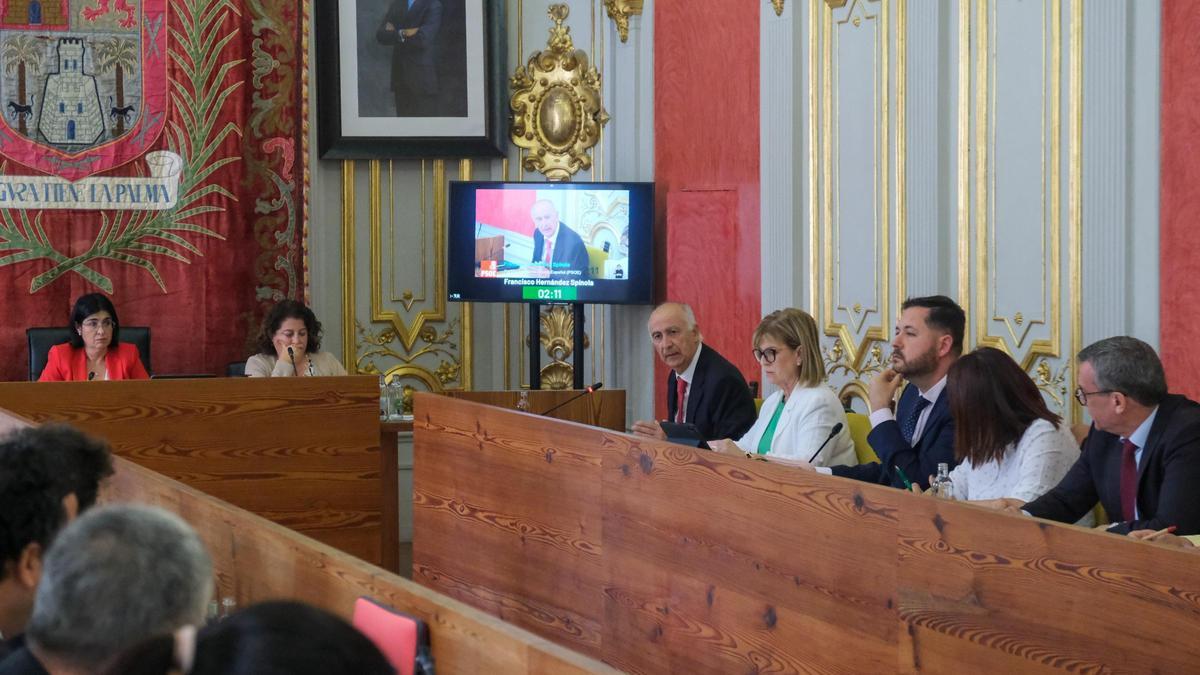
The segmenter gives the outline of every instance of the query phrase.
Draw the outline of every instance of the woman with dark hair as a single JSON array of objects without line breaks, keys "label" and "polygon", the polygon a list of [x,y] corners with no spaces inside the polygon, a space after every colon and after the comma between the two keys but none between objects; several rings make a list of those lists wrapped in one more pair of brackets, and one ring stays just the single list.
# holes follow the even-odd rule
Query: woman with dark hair
[{"label": "woman with dark hair", "polygon": [[109,298],[99,292],[80,296],[73,305],[68,326],[71,341],[51,347],[47,364],[38,381],[66,381],[148,379],[149,375],[141,361],[136,345],[119,342],[119,323],[116,310]]},{"label": "woman with dark hair", "polygon": [[956,500],[983,500],[1007,497],[1029,502],[1056,486],[1079,456],[1079,448],[1072,434],[1060,417],[1049,410],[1035,384],[1010,356],[996,348],[982,347],[959,358],[949,370],[946,390],[955,427],[955,454],[959,464],[950,474]]},{"label": "woman with dark hair", "polygon": [[190,626],[171,634],[153,638],[130,649],[102,672],[111,675],[316,675],[391,675],[396,672],[373,642],[342,619],[324,610],[294,601],[275,601],[257,604],[197,632]]},{"label": "woman with dark hair", "polygon": [[260,352],[247,360],[245,374],[250,377],[274,377],[347,375],[346,369],[331,355],[320,351],[321,325],[312,310],[300,302],[293,300],[283,300],[275,305],[265,317],[257,341]]}]

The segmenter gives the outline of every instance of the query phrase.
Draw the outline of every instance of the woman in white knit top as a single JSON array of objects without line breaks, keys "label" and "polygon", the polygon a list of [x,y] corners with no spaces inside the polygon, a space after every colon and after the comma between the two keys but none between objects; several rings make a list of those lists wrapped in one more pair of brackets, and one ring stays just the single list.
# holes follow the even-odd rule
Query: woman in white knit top
[{"label": "woman in white knit top", "polygon": [[949,371],[946,391],[955,425],[955,454],[960,463],[950,474],[956,499],[981,500],[1007,497],[1029,502],[1056,486],[1079,456],[1079,448],[1070,431],[1059,416],[1049,410],[1035,384],[1010,356],[998,349],[983,347],[958,359]]}]

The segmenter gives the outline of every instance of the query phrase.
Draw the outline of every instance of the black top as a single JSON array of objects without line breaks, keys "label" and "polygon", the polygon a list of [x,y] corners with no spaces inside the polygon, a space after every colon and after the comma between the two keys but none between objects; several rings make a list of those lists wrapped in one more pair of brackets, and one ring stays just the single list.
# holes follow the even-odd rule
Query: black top
[{"label": "black top", "polygon": [[47,671],[35,657],[25,644],[24,635],[22,634],[0,644],[0,675],[48,675]]},{"label": "black top", "polygon": [[[756,421],[757,415],[755,404],[746,381],[738,369],[710,346],[702,345],[687,395],[686,421],[695,424],[706,440],[730,438],[735,440],[741,438]],[[668,405],[668,421],[674,421],[677,409],[676,373],[671,369],[667,383]]]}]

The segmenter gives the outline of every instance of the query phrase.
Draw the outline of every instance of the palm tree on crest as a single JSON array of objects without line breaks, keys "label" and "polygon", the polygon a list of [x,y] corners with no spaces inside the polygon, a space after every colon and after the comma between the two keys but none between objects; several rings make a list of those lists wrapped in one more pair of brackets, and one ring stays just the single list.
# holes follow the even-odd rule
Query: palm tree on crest
[{"label": "palm tree on crest", "polygon": [[138,61],[138,55],[137,47],[133,41],[117,37],[112,37],[98,44],[95,49],[94,60],[98,70],[106,72],[114,72],[115,78],[115,107],[114,114],[116,125],[112,132],[113,138],[122,135],[125,131],[125,119],[124,110],[125,106],[124,77],[126,71],[134,69]]},{"label": "palm tree on crest", "polygon": [[18,121],[18,130],[21,135],[28,136],[27,119],[31,114],[28,110],[29,106],[27,99],[27,76],[36,76],[40,71],[43,52],[35,39],[28,35],[20,34],[5,42],[3,46],[3,57],[6,73],[11,74],[15,71],[17,75],[18,87],[17,103],[22,109],[16,113]]}]

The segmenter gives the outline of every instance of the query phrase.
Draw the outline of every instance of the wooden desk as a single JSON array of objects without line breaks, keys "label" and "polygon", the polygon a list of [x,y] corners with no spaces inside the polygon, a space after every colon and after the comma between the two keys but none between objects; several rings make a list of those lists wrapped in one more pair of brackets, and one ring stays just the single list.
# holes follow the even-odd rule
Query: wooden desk
[{"label": "wooden desk", "polygon": [[430,626],[433,654],[438,672],[508,675],[612,673],[612,669],[375,566],[125,460],[116,459],[116,473],[100,497],[106,502],[136,502],[157,506],[177,513],[194,527],[213,558],[218,584],[217,597],[234,597],[240,607],[271,599],[292,599],[316,605],[349,620],[355,600],[363,594],[425,620]]},{"label": "wooden desk", "polygon": [[370,376],[310,378],[252,378],[44,383],[0,383],[0,406],[36,421],[62,421],[109,440],[116,454],[350,553],[395,571],[399,558],[395,444],[379,451],[378,380]]},{"label": "wooden desk", "polygon": [[457,400],[417,394],[414,485],[414,580],[626,671],[649,673],[836,672],[1195,672],[1200,657],[1200,555],[1101,533],[842,479]]}]

